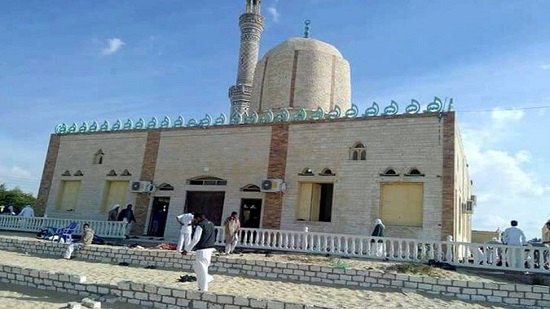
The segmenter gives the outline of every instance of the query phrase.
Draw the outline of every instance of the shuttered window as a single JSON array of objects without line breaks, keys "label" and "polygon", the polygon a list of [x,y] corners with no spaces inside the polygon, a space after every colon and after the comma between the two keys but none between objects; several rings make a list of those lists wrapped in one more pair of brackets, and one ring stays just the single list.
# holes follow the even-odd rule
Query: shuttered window
[{"label": "shuttered window", "polygon": [[383,183],[381,186],[381,195],[380,216],[384,223],[388,225],[404,226],[423,227],[423,183]]}]

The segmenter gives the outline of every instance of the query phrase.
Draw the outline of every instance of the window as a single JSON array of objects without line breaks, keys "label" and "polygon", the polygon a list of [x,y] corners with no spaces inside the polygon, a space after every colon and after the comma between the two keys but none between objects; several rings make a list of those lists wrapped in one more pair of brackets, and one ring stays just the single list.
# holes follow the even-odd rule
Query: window
[{"label": "window", "polygon": [[326,169],[323,169],[321,173],[318,175],[323,176],[335,176],[336,174],[332,172],[333,171],[329,168],[324,168]]},{"label": "window", "polygon": [[103,153],[102,149],[99,149],[95,154],[93,163],[96,164],[103,164],[104,153]]},{"label": "window", "polygon": [[60,190],[59,195],[56,206],[57,210],[73,211],[76,207],[80,188],[81,184],[81,181],[68,181],[62,180],[60,186]]},{"label": "window", "polygon": [[298,204],[296,210],[296,219],[302,221],[313,221],[330,222],[331,220],[333,193],[334,183],[300,183]]},{"label": "window", "polygon": [[115,204],[124,205],[126,201],[126,196],[128,191],[129,181],[107,181],[106,188],[106,193],[105,193],[101,207],[101,211],[104,213],[107,213],[111,206]]},{"label": "window", "polygon": [[422,173],[421,173],[418,169],[414,168],[413,168],[406,174],[404,175],[406,176],[421,177],[426,175]]},{"label": "window", "polygon": [[396,171],[393,168],[389,168],[384,171],[384,172],[379,175],[381,176],[399,176]]},{"label": "window", "polygon": [[364,144],[359,142],[357,142],[354,146],[350,148],[350,159],[355,161],[360,160],[366,160],[366,148]]},{"label": "window", "polygon": [[248,184],[240,189],[241,191],[246,192],[261,192],[260,187],[254,184]]},{"label": "window", "polygon": [[421,227],[423,226],[423,183],[382,183],[381,188],[380,216],[384,223],[389,225]]},{"label": "window", "polygon": [[301,176],[314,176],[313,170],[311,168],[307,167],[303,169],[302,172],[297,175]]},{"label": "window", "polygon": [[215,177],[199,177],[188,180],[188,184],[191,185],[208,185],[223,186],[227,185],[227,180]]},{"label": "window", "polygon": [[157,189],[160,191],[174,191],[174,187],[171,185],[167,183],[161,183],[163,184],[159,185]]}]

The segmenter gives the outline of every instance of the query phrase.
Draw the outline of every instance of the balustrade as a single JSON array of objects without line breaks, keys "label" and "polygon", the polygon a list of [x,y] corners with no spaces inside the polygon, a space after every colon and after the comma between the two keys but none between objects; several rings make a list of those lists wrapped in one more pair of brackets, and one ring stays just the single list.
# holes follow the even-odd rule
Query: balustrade
[{"label": "balustrade", "polygon": [[[537,272],[550,274],[550,248],[541,246],[509,246],[497,244],[487,244],[400,238],[380,237],[283,230],[240,228],[238,247],[244,248],[294,252],[325,254],[340,256],[391,260],[396,261],[426,263],[431,260],[452,265],[478,268]],[[0,215],[0,230],[36,232],[45,227],[64,227],[73,222],[78,222],[80,228],[85,223],[89,223],[98,237],[119,238],[124,238],[126,223],[118,221],[97,221],[51,218],[36,217],[28,218],[14,216]],[[224,227],[216,227],[216,245],[221,246],[225,244]],[[79,228],[76,234],[80,232]]]},{"label": "balustrade", "polygon": [[[309,253],[326,254],[341,256],[377,259],[385,259],[393,261],[425,263],[430,261],[446,263],[450,265],[478,268],[536,272],[550,274],[550,247],[525,246],[521,247],[495,244],[474,243],[428,240],[362,236],[338,234],[296,231],[241,228],[238,247],[244,248]],[[225,245],[224,227],[216,227],[217,231],[216,245]]]},{"label": "balustrade", "polygon": [[78,222],[79,227],[75,233],[75,235],[80,235],[82,225],[88,222],[94,231],[94,234],[100,237],[115,238],[124,238],[126,223],[119,221],[102,221],[88,220],[66,219],[55,218],[33,217],[22,217],[16,216],[0,215],[0,230],[5,230],[29,232],[39,232],[41,228],[50,227],[54,227],[58,228],[67,226],[72,222]]}]

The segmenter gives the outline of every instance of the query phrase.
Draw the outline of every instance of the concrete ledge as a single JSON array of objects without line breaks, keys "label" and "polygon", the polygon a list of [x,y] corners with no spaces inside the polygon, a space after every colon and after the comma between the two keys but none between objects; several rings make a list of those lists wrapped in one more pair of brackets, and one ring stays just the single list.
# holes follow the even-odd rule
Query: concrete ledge
[{"label": "concrete ledge", "polygon": [[[267,300],[248,297],[211,293],[201,293],[195,290],[178,289],[129,281],[120,282],[115,286],[108,286],[97,284],[86,284],[84,276],[44,271],[40,270],[0,265],[0,282],[28,286],[34,288],[57,291],[71,294],[101,298],[108,296],[115,296],[120,301],[143,306],[168,309],[185,307],[194,309],[207,308],[240,309],[251,308],[284,309],[329,309],[331,308],[288,302]],[[100,294],[95,291],[100,291],[104,292]]]},{"label": "concrete ledge", "polygon": [[[393,273],[375,270],[343,269],[316,265],[292,263],[275,262],[260,260],[250,260],[239,258],[213,257],[210,272],[215,273],[237,275],[259,279],[291,281],[340,286],[354,286],[364,288],[388,288],[418,292],[457,298],[462,300],[482,302],[501,303],[518,306],[525,308],[550,308],[550,286],[478,282],[455,280]],[[182,256],[174,251],[129,249],[124,247],[98,246],[93,245],[75,253],[78,258],[86,260],[117,264],[123,262],[138,266],[153,266],[161,268],[184,270],[192,270],[192,256]],[[7,250],[15,250],[45,255],[61,256],[66,245],[30,239],[26,240],[0,237],[0,248]]]}]

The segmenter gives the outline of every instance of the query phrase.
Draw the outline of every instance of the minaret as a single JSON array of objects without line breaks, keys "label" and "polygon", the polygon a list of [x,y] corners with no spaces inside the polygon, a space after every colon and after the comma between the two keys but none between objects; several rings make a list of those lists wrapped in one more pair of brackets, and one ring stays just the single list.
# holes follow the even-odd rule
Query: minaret
[{"label": "minaret", "polygon": [[252,90],[252,86],[255,68],[258,60],[260,38],[263,30],[264,19],[260,12],[260,8],[261,0],[246,0],[246,9],[239,19],[239,25],[241,30],[240,49],[236,85],[229,87],[229,96],[231,103],[231,117],[236,113],[243,113],[248,112]]}]

